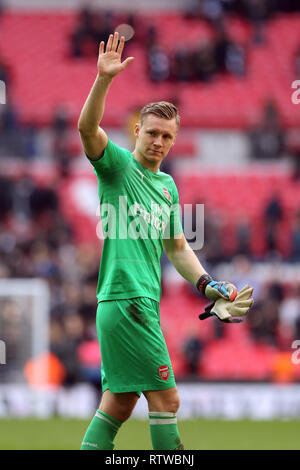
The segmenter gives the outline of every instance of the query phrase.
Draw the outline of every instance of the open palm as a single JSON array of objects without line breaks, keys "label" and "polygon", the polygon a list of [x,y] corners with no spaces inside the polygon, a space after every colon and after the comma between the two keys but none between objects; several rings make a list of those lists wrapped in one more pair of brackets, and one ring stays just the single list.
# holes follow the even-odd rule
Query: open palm
[{"label": "open palm", "polygon": [[114,32],[116,33],[110,35],[105,48],[105,44],[102,40],[99,47],[98,65],[97,63],[99,75],[102,76],[113,77],[126,68],[128,64],[135,59],[132,57],[125,59],[122,63],[121,58],[125,42],[124,36],[122,36],[119,43],[119,32]]}]

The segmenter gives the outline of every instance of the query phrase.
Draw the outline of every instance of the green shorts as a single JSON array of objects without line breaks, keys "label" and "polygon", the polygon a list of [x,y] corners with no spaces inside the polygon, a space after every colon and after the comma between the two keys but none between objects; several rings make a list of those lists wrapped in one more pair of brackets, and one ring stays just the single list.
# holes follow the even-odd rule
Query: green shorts
[{"label": "green shorts", "polygon": [[145,390],[160,390],[172,388],[176,385],[168,351],[160,326],[160,320],[159,303],[149,298],[141,297],[137,298],[103,301],[98,304],[96,323],[101,353],[101,369],[102,391],[109,389],[112,393],[135,392],[139,395]]}]

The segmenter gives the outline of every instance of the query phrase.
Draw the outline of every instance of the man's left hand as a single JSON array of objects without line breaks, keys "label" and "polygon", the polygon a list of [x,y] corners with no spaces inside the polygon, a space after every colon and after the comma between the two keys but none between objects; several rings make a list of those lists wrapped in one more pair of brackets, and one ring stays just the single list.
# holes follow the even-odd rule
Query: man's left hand
[{"label": "man's left hand", "polygon": [[[237,323],[241,322],[243,317],[248,313],[254,301],[251,297],[253,293],[253,288],[247,285],[239,291],[234,301],[230,301],[222,299],[221,298],[212,304],[206,307],[204,312],[199,315],[199,319],[203,320],[212,316],[216,316],[220,320],[223,322],[232,323]],[[234,317],[241,317],[239,318],[232,318]]]},{"label": "man's left hand", "polygon": [[213,280],[208,274],[204,274],[199,280],[197,284],[198,290],[203,294],[210,300],[217,301],[215,300],[222,299],[232,301],[236,298],[237,290],[235,286],[229,282],[221,281],[218,282]]}]

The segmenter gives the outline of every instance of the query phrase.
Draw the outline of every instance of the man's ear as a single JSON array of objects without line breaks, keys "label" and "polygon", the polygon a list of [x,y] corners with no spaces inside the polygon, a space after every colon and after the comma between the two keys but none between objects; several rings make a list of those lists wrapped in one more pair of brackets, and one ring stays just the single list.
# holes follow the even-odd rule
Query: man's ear
[{"label": "man's ear", "polygon": [[140,128],[140,124],[141,123],[137,122],[134,127],[134,134],[137,138],[138,137]]}]

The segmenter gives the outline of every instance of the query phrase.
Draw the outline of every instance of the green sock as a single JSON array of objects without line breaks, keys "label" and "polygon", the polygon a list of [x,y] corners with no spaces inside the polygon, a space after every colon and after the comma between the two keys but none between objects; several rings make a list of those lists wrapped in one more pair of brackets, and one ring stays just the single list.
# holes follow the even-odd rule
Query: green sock
[{"label": "green sock", "polygon": [[112,450],[114,447],[113,441],[122,423],[101,410],[97,410],[97,411],[90,424],[86,432],[81,446],[81,450]]},{"label": "green sock", "polygon": [[169,450],[184,449],[184,448],[181,442],[177,426],[177,418],[175,413],[167,412],[149,412],[150,425],[150,429],[152,444],[154,450]]}]

